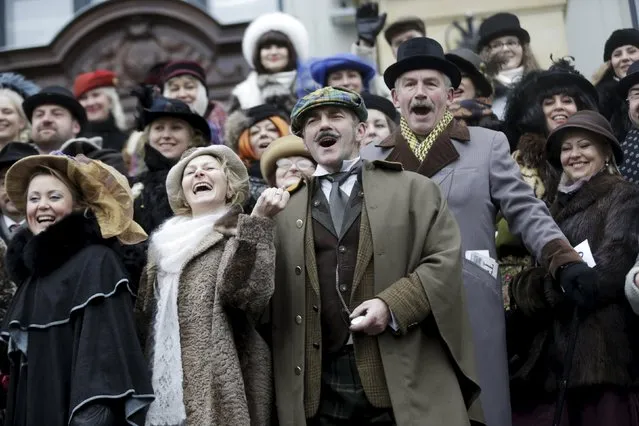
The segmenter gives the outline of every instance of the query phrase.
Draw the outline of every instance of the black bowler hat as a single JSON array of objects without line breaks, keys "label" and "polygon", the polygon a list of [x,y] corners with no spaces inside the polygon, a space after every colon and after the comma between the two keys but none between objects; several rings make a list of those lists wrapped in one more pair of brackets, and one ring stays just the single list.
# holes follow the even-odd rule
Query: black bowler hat
[{"label": "black bowler hat", "polygon": [[386,98],[381,96],[375,95],[365,92],[360,95],[364,101],[365,105],[368,110],[376,110],[380,111],[388,117],[395,123],[399,123],[399,114],[393,103]]},{"label": "black bowler hat", "polygon": [[158,119],[166,117],[179,119],[185,121],[195,130],[199,131],[206,141],[210,141],[211,135],[211,131],[207,121],[201,116],[191,111],[187,104],[177,99],[171,99],[160,96],[154,99],[150,108],[144,110],[142,117],[142,126],[146,127],[154,121]]},{"label": "black bowler hat", "polygon": [[26,157],[39,154],[38,150],[28,143],[20,142],[8,142],[0,151],[0,170],[8,168],[16,162]]},{"label": "black bowler hat", "polygon": [[29,121],[32,121],[33,111],[39,106],[49,104],[61,106],[69,111],[83,128],[87,121],[86,111],[82,106],[75,98],[71,91],[61,86],[50,86],[44,88],[39,92],[25,99],[22,105],[24,111]]},{"label": "black bowler hat", "polygon": [[425,69],[431,69],[440,71],[449,77],[453,88],[457,88],[461,80],[461,74],[456,65],[446,59],[442,46],[436,40],[425,37],[419,37],[405,41],[399,46],[397,54],[397,62],[388,67],[384,73],[384,81],[389,89],[394,89],[396,79],[406,72],[414,70]]},{"label": "black bowler hat", "polygon": [[519,19],[516,15],[509,13],[497,13],[484,20],[480,26],[479,31],[479,41],[477,45],[477,51],[480,51],[494,39],[504,36],[512,35],[517,37],[521,43],[530,43],[530,36],[528,32],[521,27]]},{"label": "black bowler hat", "polygon": [[493,94],[493,88],[487,77],[483,74],[482,69],[484,64],[479,56],[468,48],[459,48],[451,51],[444,56],[458,67],[462,73],[467,75],[473,83],[477,91],[477,96],[489,97]]},{"label": "black bowler hat", "polygon": [[633,62],[628,69],[626,76],[619,81],[617,88],[619,94],[625,99],[628,95],[629,90],[635,85],[639,83],[639,61]]}]

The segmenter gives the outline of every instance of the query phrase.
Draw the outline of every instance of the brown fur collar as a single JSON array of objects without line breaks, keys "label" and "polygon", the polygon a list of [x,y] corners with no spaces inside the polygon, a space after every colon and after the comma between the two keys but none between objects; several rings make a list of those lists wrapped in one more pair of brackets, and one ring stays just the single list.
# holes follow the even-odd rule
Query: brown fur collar
[{"label": "brown fur collar", "polygon": [[595,176],[572,195],[566,194],[559,195],[557,200],[551,208],[551,212],[556,222],[560,223],[564,220],[587,208],[598,200],[610,193],[612,189],[616,186],[624,183],[626,181],[622,177],[615,175],[610,175],[601,173]]},{"label": "brown fur collar", "polygon": [[518,155],[517,162],[527,167],[537,168],[546,161],[546,138],[539,134],[533,133],[524,133],[519,139],[517,146]]}]

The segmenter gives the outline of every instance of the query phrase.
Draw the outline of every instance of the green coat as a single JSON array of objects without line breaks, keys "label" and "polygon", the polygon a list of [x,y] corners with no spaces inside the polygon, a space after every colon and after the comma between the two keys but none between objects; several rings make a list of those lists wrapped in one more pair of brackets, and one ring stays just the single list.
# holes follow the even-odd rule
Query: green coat
[{"label": "green coat", "polygon": [[[422,424],[457,426],[469,424],[467,409],[479,394],[473,356],[472,340],[462,280],[461,242],[459,229],[437,185],[425,176],[401,171],[400,164],[377,161],[365,164],[361,173],[364,198],[362,217],[370,222],[370,235],[360,235],[358,258],[354,276],[360,280],[367,266],[373,261],[375,294],[394,295],[385,299],[400,324],[399,333],[384,332],[377,339],[385,376],[398,426]],[[307,316],[306,288],[311,285],[316,292],[317,271],[307,252],[312,249],[312,224],[308,222],[309,196],[308,185],[302,184],[294,192],[285,210],[276,217],[276,279],[271,311],[275,389],[279,423],[283,426],[297,426],[305,424],[304,391],[307,373],[305,366],[307,341],[317,336],[306,336],[305,321],[319,321],[319,315]],[[421,284],[427,298],[426,309],[419,314],[409,298],[402,299],[402,291],[395,291],[413,283]]]}]

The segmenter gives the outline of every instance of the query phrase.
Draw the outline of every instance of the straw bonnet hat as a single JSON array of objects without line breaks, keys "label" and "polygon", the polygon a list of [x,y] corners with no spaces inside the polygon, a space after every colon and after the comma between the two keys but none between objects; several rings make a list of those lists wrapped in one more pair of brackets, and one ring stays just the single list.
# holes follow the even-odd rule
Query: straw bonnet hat
[{"label": "straw bonnet hat", "polygon": [[300,137],[293,135],[288,135],[277,139],[272,142],[262,155],[260,162],[261,174],[271,187],[275,187],[275,174],[277,167],[277,162],[279,159],[293,156],[299,156],[307,158],[316,164],[315,160],[305,148],[304,142]]},{"label": "straw bonnet hat", "polygon": [[226,162],[228,169],[234,172],[242,181],[242,185],[239,191],[247,197],[249,190],[248,178],[248,173],[244,164],[237,154],[230,148],[224,145],[211,145],[209,146],[189,149],[184,153],[179,161],[170,170],[167,176],[166,183],[166,190],[170,206],[174,212],[178,212],[184,205],[185,198],[182,189],[182,182],[184,171],[190,161],[199,156],[208,155],[212,156]]},{"label": "straw bonnet hat", "polygon": [[34,155],[18,161],[9,169],[6,175],[5,185],[8,196],[20,212],[26,213],[26,195],[30,180],[36,170],[43,166],[57,171],[68,178],[80,193],[95,215],[103,238],[115,237],[123,244],[136,244],[146,240],[147,235],[144,231],[133,219],[133,198],[127,179],[113,168],[99,161],[89,159],[82,155],[71,157],[62,154],[52,155]]}]

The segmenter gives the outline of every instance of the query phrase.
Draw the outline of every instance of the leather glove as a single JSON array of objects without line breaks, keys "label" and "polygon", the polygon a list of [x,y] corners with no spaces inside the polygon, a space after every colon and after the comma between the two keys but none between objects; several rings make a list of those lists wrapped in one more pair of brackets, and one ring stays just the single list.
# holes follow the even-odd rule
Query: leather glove
[{"label": "leather glove", "polygon": [[558,276],[560,286],[564,290],[566,298],[574,303],[576,306],[585,310],[592,310],[596,305],[597,298],[598,278],[594,270],[585,263],[579,262],[565,265],[560,268]]},{"label": "leather glove", "polygon": [[358,34],[358,38],[364,41],[371,46],[375,45],[376,38],[383,28],[384,27],[387,15],[386,13],[379,15],[378,3],[365,3],[357,8],[356,15],[356,25]]}]

